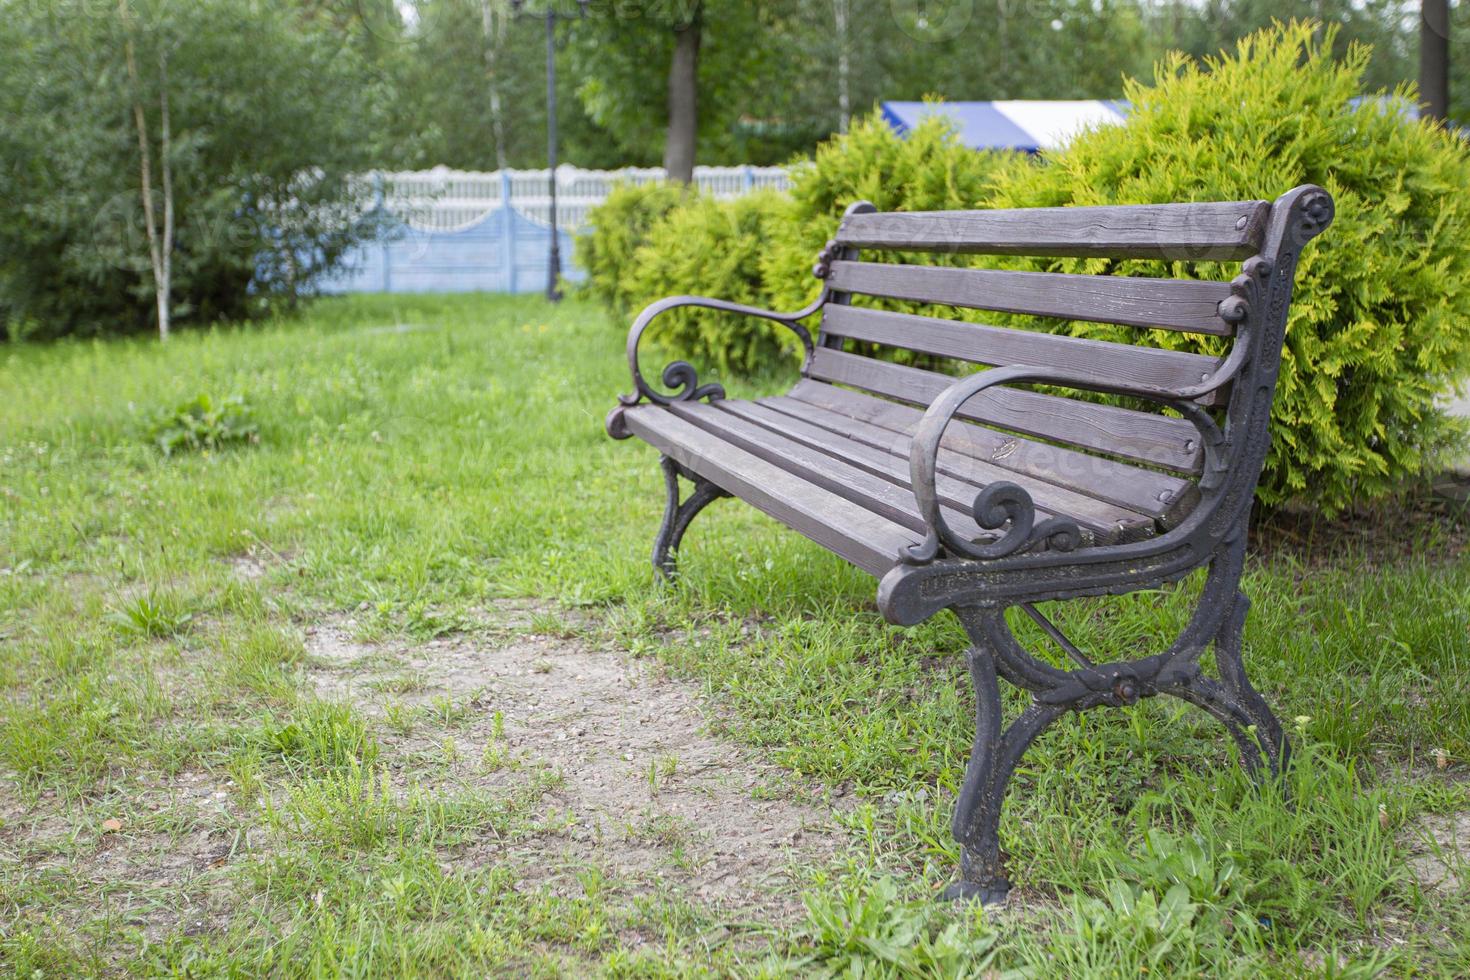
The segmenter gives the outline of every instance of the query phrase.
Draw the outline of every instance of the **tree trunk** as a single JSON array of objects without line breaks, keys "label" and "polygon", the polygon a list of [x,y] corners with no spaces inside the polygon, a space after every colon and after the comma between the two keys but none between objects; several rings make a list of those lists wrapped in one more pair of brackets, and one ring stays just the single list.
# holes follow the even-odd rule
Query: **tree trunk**
[{"label": "tree trunk", "polygon": [[159,57],[160,83],[160,170],[164,212],[159,275],[156,280],[159,333],[161,341],[168,338],[171,325],[171,260],[174,241],[174,202],[171,161],[171,134],[167,54],[167,47],[161,47]]},{"label": "tree trunk", "polygon": [[674,29],[675,43],[668,79],[668,126],[664,158],[664,166],[669,179],[692,184],[697,130],[698,58],[702,29],[701,8],[697,5],[688,23]]},{"label": "tree trunk", "polygon": [[[131,14],[126,0],[119,0],[119,13],[124,32],[124,56],[131,89],[133,116],[139,148],[140,190],[156,298],[158,330],[161,342],[168,339],[170,327],[170,314],[168,297],[171,263],[166,253],[171,248],[173,215],[172,210],[171,175],[167,160],[163,160],[165,211],[163,233],[159,230],[153,198],[152,157],[132,34]],[[161,105],[163,113],[163,153],[166,158],[168,151],[166,77],[161,80]],[[166,72],[166,56],[160,53],[160,65]]]},{"label": "tree trunk", "polygon": [[1447,0],[1421,0],[1419,86],[1424,117],[1441,120],[1447,117],[1449,105],[1449,10]]},{"label": "tree trunk", "polygon": [[849,28],[849,17],[850,13],[849,0],[834,0],[834,17],[837,40],[837,92],[839,123],[839,132],[845,133],[849,130],[851,115],[850,85]]},{"label": "tree trunk", "polygon": [[480,0],[482,28],[483,55],[487,79],[489,105],[497,170],[507,169],[507,159],[500,82],[499,63],[504,33],[505,17],[497,14],[494,8],[495,0]]}]

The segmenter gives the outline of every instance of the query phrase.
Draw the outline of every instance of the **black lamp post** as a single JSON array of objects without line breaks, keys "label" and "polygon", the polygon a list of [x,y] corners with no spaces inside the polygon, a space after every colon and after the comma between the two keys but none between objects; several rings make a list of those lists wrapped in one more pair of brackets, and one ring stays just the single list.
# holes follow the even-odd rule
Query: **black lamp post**
[{"label": "black lamp post", "polygon": [[590,0],[577,0],[577,13],[570,18],[565,14],[558,14],[556,0],[547,0],[544,15],[525,11],[525,0],[511,0],[512,11],[516,17],[541,17],[545,20],[546,40],[547,115],[548,143],[548,165],[550,244],[548,259],[548,277],[545,296],[552,303],[560,300],[559,280],[561,269],[557,212],[557,134],[555,48],[555,24],[558,19],[577,19],[584,15]]}]

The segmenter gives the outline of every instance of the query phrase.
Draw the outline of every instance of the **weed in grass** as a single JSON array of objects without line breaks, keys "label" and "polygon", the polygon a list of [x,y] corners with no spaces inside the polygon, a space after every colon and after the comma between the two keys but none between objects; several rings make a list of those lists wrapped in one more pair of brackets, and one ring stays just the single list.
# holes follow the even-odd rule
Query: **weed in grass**
[{"label": "weed in grass", "polygon": [[166,591],[150,588],[147,592],[119,602],[114,611],[113,620],[124,634],[149,638],[166,638],[184,632],[194,616],[176,595]]},{"label": "weed in grass", "polygon": [[793,952],[780,966],[780,971],[832,977],[978,977],[987,975],[996,956],[997,934],[961,907],[952,910],[929,899],[901,900],[897,884],[890,878],[879,877],[871,880],[857,879],[839,884],[821,880],[803,898],[807,916],[793,943]]},{"label": "weed in grass", "polygon": [[647,780],[650,796],[656,797],[662,788],[673,778],[678,768],[678,757],[674,755],[663,755],[649,761],[647,776]]},{"label": "weed in grass", "polygon": [[258,741],[267,753],[316,769],[330,770],[371,765],[379,758],[380,746],[361,717],[347,704],[306,700],[297,704],[287,719],[265,718],[258,729]]},{"label": "weed in grass", "polygon": [[233,446],[258,443],[259,429],[253,418],[251,409],[238,394],[217,400],[205,392],[195,397],[172,408],[158,413],[148,429],[147,439],[166,456],[181,451],[214,451]]},{"label": "weed in grass", "polygon": [[418,711],[397,700],[388,700],[381,704],[384,722],[388,727],[401,736],[409,736],[417,725]]},{"label": "weed in grass", "polygon": [[476,714],[475,709],[483,693],[483,689],[472,693],[464,701],[457,702],[449,695],[441,695],[434,697],[424,709],[426,716],[434,722],[446,728],[460,727],[466,725],[473,720]]}]

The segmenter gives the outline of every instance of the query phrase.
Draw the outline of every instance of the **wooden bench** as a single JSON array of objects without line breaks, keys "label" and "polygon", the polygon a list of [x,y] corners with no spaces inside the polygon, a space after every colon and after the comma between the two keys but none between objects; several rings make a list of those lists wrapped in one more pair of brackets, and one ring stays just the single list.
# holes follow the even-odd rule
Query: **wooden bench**
[{"label": "wooden bench", "polygon": [[[654,567],[671,576],[679,543],[693,516],[719,496],[736,496],[878,578],[877,606],[890,622],[909,626],[950,608],[967,630],[978,728],[952,825],[962,849],[960,878],[945,894],[998,902],[1007,892],[997,833],[1006,784],[1028,744],[1063,713],[1169,694],[1197,705],[1225,723],[1252,774],[1279,773],[1290,750],[1280,724],[1243,673],[1240,639],[1249,601],[1239,590],[1249,512],[1269,442],[1269,420],[1296,265],[1301,249],[1333,219],[1333,199],[1319,186],[1302,186],[1269,201],[930,213],[879,213],[866,203],[852,205],[813,270],[824,286],[812,305],[788,314],[710,299],[674,296],[647,307],[633,323],[626,348],[635,387],[607,417],[607,432],[616,439],[637,436],[661,452],[669,500],[653,549]],[[800,381],[784,396],[736,402],[682,361],[668,365],[657,390],[641,374],[637,352],[646,327],[667,309],[692,306],[765,318],[793,331],[806,350]],[[1036,602],[1137,591],[1174,581],[1203,566],[1209,567],[1197,610],[1172,645],[1138,660],[1095,663],[1037,609]],[[908,264],[921,253],[1172,259],[1222,263],[1221,282]],[[1220,358],[945,318],[952,307],[1202,333],[1223,338]],[[1019,606],[1076,664],[1064,671],[1024,650],[1007,626],[1006,609]],[[986,368],[953,376],[871,355],[886,348],[916,352],[937,365],[968,362]],[[998,676],[1031,693],[1029,706],[1004,728]],[[933,317],[880,309],[872,297],[934,304]],[[901,252],[898,264],[862,261],[862,252]],[[1198,660],[1213,645],[1219,678],[1204,675]],[[815,341],[801,322],[821,312]],[[681,477],[693,486],[681,502]]]}]

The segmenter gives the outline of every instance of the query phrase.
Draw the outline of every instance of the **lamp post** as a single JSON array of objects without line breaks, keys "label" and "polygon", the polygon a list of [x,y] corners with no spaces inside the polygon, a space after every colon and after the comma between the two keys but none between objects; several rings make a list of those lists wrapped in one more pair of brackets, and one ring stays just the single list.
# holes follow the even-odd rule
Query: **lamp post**
[{"label": "lamp post", "polygon": [[557,13],[557,0],[547,0],[545,14],[538,14],[525,10],[525,0],[509,0],[515,17],[541,17],[545,20],[546,47],[548,166],[550,244],[548,258],[548,277],[545,295],[548,301],[555,303],[561,299],[559,284],[561,268],[557,214],[557,132],[555,50],[555,26],[557,19],[577,19],[584,15],[590,0],[577,0],[577,12],[572,18]]}]

